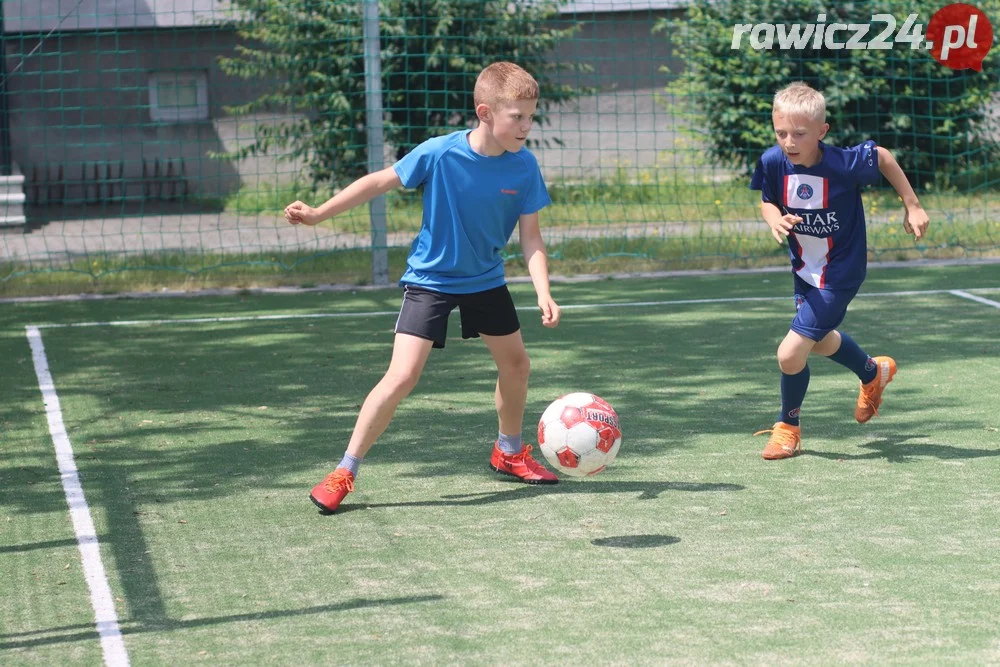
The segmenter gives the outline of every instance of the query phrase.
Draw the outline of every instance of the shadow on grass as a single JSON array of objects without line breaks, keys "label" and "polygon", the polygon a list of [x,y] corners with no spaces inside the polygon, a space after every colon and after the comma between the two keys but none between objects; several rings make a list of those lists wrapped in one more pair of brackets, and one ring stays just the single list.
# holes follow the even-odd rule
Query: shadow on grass
[{"label": "shadow on grass", "polygon": [[19,545],[10,545],[0,546],[0,554],[13,553],[22,553],[42,549],[59,548],[63,547],[76,546],[78,543],[76,539],[61,539],[56,540]]},{"label": "shadow on grass", "polygon": [[392,503],[356,504],[341,506],[336,513],[340,513],[362,509],[373,509],[391,507],[476,506],[522,500],[551,495],[609,493],[639,493],[638,500],[649,500],[657,498],[660,494],[669,491],[701,492],[706,491],[736,491],[745,490],[743,486],[734,484],[712,483],[652,482],[630,482],[608,481],[610,482],[563,483],[552,485],[523,485],[519,483],[517,488],[502,491],[465,494],[447,495],[438,500]]},{"label": "shadow on grass", "polygon": [[[365,608],[439,601],[446,600],[444,595],[423,595],[393,598],[374,599],[358,598],[334,604],[315,606],[292,610],[279,610],[211,617],[180,621],[169,619],[164,619],[154,623],[132,622],[125,621],[120,624],[123,636],[148,632],[171,631],[248,621],[254,621],[350,611]],[[20,633],[0,634],[0,650],[19,649],[69,642],[100,639],[96,631],[82,631],[86,628],[93,628],[92,624],[81,624]],[[63,634],[58,636],[40,637],[36,635],[51,633],[66,633],[75,630],[82,630],[73,634]]]},{"label": "shadow on grass", "polygon": [[990,449],[972,448],[938,444],[910,443],[911,441],[931,437],[924,434],[900,434],[881,437],[875,441],[861,445],[860,448],[871,450],[867,453],[859,454],[828,452],[803,451],[803,455],[807,455],[834,460],[874,460],[883,459],[891,463],[909,463],[921,458],[931,457],[943,460],[956,460],[1000,456],[1000,449]]},{"label": "shadow on grass", "polygon": [[592,540],[591,544],[595,546],[621,548],[650,548],[664,546],[680,542],[680,538],[668,535],[662,535],[648,534],[646,535],[629,535],[605,537]]}]

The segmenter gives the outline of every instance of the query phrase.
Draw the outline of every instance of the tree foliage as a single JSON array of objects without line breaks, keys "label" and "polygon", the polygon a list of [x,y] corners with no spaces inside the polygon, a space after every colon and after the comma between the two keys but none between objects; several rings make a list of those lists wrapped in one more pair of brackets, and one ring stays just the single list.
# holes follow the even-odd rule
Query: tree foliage
[{"label": "tree foliage", "polygon": [[[925,187],[929,184],[968,188],[985,183],[1000,157],[992,106],[1000,89],[1000,49],[994,48],[983,63],[982,71],[950,69],[938,63],[924,47],[911,50],[909,42],[894,43],[890,50],[811,49],[783,50],[776,48],[755,50],[745,34],[740,49],[732,49],[734,24],[817,24],[825,14],[825,23],[872,24],[867,42],[887,26],[871,19],[874,14],[892,14],[898,21],[890,40],[901,33],[905,17],[916,12],[921,31],[941,4],[938,0],[875,0],[837,5],[821,0],[691,0],[685,17],[660,21],[655,29],[662,32],[688,66],[671,87],[671,92],[704,119],[701,129],[714,163],[750,172],[760,154],[774,143],[770,108],[775,91],[798,79],[822,91],[827,99],[827,120],[831,126],[827,141],[842,146],[856,144],[870,138],[893,151],[910,180]],[[987,5],[997,6],[996,0],[988,0]]]},{"label": "tree foliage", "polygon": [[[366,116],[363,33],[363,2],[338,0],[232,0],[237,15],[232,24],[244,41],[234,56],[220,59],[224,73],[252,81],[274,81],[271,91],[249,103],[229,109],[237,117],[269,111],[292,110],[295,120],[279,124],[257,124],[254,141],[229,157],[239,158],[280,151],[283,159],[301,161],[314,183],[345,184],[366,171]],[[558,1],[511,2],[507,0],[382,0],[379,4],[382,82],[386,140],[399,158],[424,139],[463,128],[475,119],[473,91],[476,78],[484,66],[501,59],[516,62],[535,76],[540,85],[539,122],[546,122],[545,109],[583,92],[555,81],[556,70],[574,67],[548,61],[546,56],[559,41],[575,33],[580,27],[555,23]]]}]

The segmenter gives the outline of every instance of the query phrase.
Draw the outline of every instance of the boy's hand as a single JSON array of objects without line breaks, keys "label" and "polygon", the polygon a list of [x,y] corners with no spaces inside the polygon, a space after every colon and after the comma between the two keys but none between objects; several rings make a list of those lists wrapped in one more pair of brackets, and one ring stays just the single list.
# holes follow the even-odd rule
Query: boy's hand
[{"label": "boy's hand", "polygon": [[560,308],[551,297],[540,297],[538,301],[538,305],[541,312],[542,320],[542,324],[547,327],[552,328],[556,327],[559,323],[561,315]]},{"label": "boy's hand", "polygon": [[320,220],[317,210],[300,201],[296,201],[289,205],[284,209],[285,219],[291,224],[303,224],[311,226],[317,224]]},{"label": "boy's hand", "polygon": [[785,214],[773,224],[768,222],[772,235],[779,245],[783,244],[784,240],[789,234],[795,225],[802,221],[802,218],[793,214]]},{"label": "boy's hand", "polygon": [[919,240],[925,235],[930,222],[927,214],[921,206],[917,205],[905,209],[903,221],[904,230],[908,233],[913,235],[915,240]]}]

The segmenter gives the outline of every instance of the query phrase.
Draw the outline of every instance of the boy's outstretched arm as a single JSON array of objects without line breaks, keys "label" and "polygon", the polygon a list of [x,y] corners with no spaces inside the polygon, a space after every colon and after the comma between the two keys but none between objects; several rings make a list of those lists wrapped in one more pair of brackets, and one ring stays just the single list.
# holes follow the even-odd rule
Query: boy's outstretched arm
[{"label": "boy's outstretched arm", "polygon": [[559,324],[561,313],[559,307],[551,296],[546,252],[539,226],[539,217],[537,212],[521,215],[519,219],[519,233],[521,246],[537,297],[539,307],[542,317],[542,324],[547,327],[554,327]]},{"label": "boy's outstretched arm", "polygon": [[391,190],[402,186],[402,182],[392,166],[372,173],[358,179],[339,192],[319,207],[314,208],[300,201],[296,201],[286,207],[284,212],[286,220],[291,224],[299,224],[314,225],[367,202]]},{"label": "boy's outstretched arm", "polygon": [[780,245],[789,234],[795,225],[802,221],[802,218],[793,214],[782,214],[781,209],[775,204],[768,202],[761,202],[761,211],[765,221],[768,225],[775,240]]},{"label": "boy's outstretched arm", "polygon": [[922,238],[926,232],[930,221],[928,216],[920,204],[918,198],[891,152],[883,147],[877,146],[879,170],[891,184],[902,199],[905,209],[903,221],[904,230],[908,233],[913,234],[916,240]]}]

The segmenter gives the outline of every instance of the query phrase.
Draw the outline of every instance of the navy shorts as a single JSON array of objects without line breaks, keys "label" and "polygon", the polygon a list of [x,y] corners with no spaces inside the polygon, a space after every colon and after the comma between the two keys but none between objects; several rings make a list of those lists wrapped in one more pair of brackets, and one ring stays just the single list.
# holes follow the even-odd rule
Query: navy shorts
[{"label": "navy shorts", "polygon": [[796,314],[789,329],[801,335],[818,342],[842,323],[849,305],[857,293],[858,288],[842,289],[829,289],[812,286],[794,274]]},{"label": "navy shorts", "polygon": [[476,338],[481,334],[489,336],[502,336],[516,333],[520,328],[516,309],[506,285],[484,291],[467,294],[448,294],[413,285],[405,285],[402,305],[395,327],[395,333],[402,333],[433,341],[433,348],[444,348],[447,335],[449,314],[457,307],[460,312],[463,339]]}]

